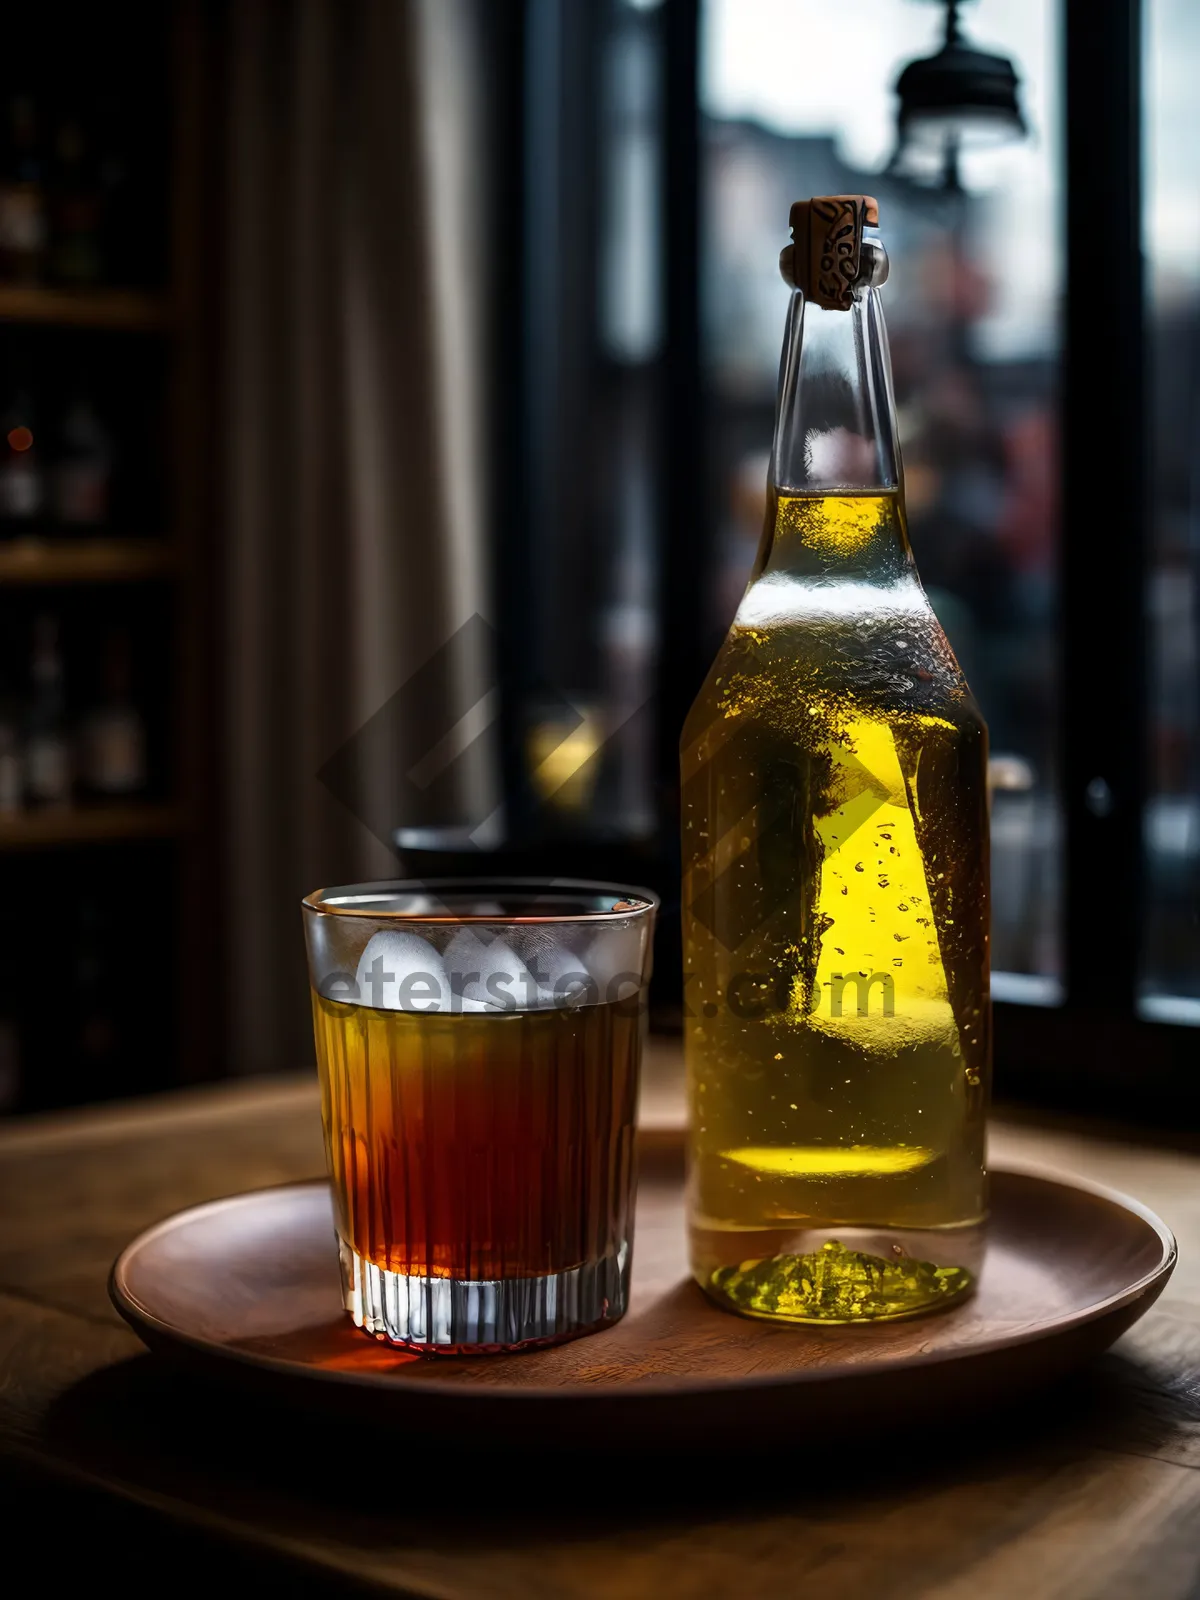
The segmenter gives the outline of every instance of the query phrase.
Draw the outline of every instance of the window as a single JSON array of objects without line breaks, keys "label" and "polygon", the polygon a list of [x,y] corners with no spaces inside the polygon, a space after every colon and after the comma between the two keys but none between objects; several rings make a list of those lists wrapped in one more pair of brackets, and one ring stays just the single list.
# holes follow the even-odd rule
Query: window
[{"label": "window", "polygon": [[1056,574],[1058,521],[1058,304],[1063,282],[1058,236],[1060,100],[1056,6],[991,0],[972,19],[971,41],[1015,60],[1027,135],[992,148],[963,150],[955,189],[937,171],[914,182],[896,156],[895,82],[906,61],[938,49],[944,18],[940,8],[867,0],[832,9],[817,0],[706,0],[702,15],[701,90],[705,288],[703,346],[710,404],[710,494],[720,513],[706,625],[716,642],[736,607],[759,537],[786,292],[775,267],[791,200],[814,193],[875,193],[892,265],[885,296],[905,465],[910,531],[922,578],[989,723],[992,738],[995,987],[998,997],[1054,1003],[1060,996],[1059,918],[1061,827],[1057,790]]},{"label": "window", "polygon": [[1200,12],[1190,0],[1148,0],[1146,11],[1144,236],[1148,268],[1149,450],[1149,644],[1150,791],[1146,811],[1146,925],[1141,977],[1141,1009],[1144,1016],[1167,1021],[1200,1022],[1200,661],[1197,631],[1197,599],[1200,587],[1200,111],[1194,91],[1200,67]]},{"label": "window", "polygon": [[[819,192],[870,192],[879,196],[893,273],[886,291],[914,547],[923,578],[992,727],[997,1078],[1001,1091],[1088,1105],[1180,1102],[1200,1014],[1200,554],[1195,454],[1200,413],[1200,115],[1191,85],[1200,69],[1200,16],[1191,0],[963,0],[959,22],[970,43],[1011,60],[1018,74],[1023,136],[957,153],[897,145],[895,84],[902,66],[937,49],[947,10],[935,0],[851,0],[833,9],[814,0],[525,0],[526,65],[535,61],[538,28],[558,28],[560,73],[549,102],[525,84],[527,350],[523,381],[530,517],[518,519],[540,582],[574,563],[574,582],[545,581],[541,606],[571,604],[550,630],[619,726],[618,657],[655,693],[656,739],[640,744],[627,789],[600,778],[579,834],[621,846],[604,864],[657,887],[666,901],[655,976],[660,998],[678,984],[676,819],[677,731],[737,601],[759,533],[785,297],[775,266],[792,199]],[[589,174],[589,230],[559,206],[588,287],[580,301],[534,293],[536,185],[556,161],[562,173]],[[578,521],[536,512],[537,405],[585,469]],[[591,343],[571,397],[540,377],[586,326]],[[527,593],[517,585],[506,604],[511,639]],[[544,651],[537,616],[525,657]]]}]

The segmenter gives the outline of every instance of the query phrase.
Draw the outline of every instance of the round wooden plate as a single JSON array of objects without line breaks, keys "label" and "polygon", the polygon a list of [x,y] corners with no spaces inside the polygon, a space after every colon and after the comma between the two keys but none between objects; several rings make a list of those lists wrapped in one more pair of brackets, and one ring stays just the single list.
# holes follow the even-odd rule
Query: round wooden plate
[{"label": "round wooden plate", "polygon": [[717,1446],[795,1425],[846,1425],[861,1417],[878,1427],[917,1417],[928,1425],[1058,1378],[1108,1346],[1154,1302],[1172,1272],[1177,1248],[1169,1230],[1152,1212],[1122,1195],[1023,1172],[994,1171],[989,1252],[977,1294],[963,1305],[920,1319],[868,1327],[788,1327],[732,1316],[708,1302],[686,1273],[680,1175],[659,1157],[644,1162],[638,1205],[631,1311],[613,1329],[547,1350],[505,1356],[424,1358],[397,1351],[358,1332],[341,1310],[329,1189],[318,1181],[255,1192],[186,1210],[141,1234],[114,1263],[110,1288],[115,1305],[147,1344],[273,1391],[288,1402],[317,1403],[447,1440],[447,1430],[507,1427],[523,1442],[698,1444]]}]

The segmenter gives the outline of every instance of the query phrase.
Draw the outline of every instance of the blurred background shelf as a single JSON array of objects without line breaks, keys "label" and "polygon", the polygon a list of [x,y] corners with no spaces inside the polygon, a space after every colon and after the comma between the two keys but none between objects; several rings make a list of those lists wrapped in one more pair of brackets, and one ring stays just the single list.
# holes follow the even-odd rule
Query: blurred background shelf
[{"label": "blurred background shelf", "polygon": [[34,811],[0,818],[0,852],[59,846],[85,845],[110,842],[175,838],[183,832],[184,818],[178,806],[146,804],[80,806],[61,810]]},{"label": "blurred background shelf", "polygon": [[[0,851],[10,907],[29,904],[28,916],[0,908],[0,1116],[163,1088],[211,1074],[212,1040],[204,999],[216,918],[210,895],[216,844],[213,747],[215,542],[211,536],[210,365],[215,347],[203,226],[216,144],[205,109],[208,73],[202,0],[136,1],[119,33],[98,13],[55,1],[12,18],[0,71]],[[156,947],[132,984],[124,969],[152,906]]]},{"label": "blurred background shelf", "polygon": [[144,291],[109,289],[78,290],[31,286],[0,285],[0,322],[37,324],[49,327],[152,331],[167,327],[171,320],[169,301],[164,296]]},{"label": "blurred background shelf", "polygon": [[57,584],[129,582],[165,575],[177,570],[177,551],[169,541],[149,538],[131,539],[90,538],[86,539],[22,539],[0,544],[0,586]]}]

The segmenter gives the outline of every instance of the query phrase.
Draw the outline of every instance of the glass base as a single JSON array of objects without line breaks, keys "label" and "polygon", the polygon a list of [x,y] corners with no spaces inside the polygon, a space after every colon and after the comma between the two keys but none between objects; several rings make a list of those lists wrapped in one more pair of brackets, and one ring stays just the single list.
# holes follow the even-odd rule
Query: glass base
[{"label": "glass base", "polygon": [[434,1354],[499,1353],[561,1342],[612,1324],[624,1314],[628,1301],[630,1248],[624,1241],[614,1255],[555,1274],[500,1280],[467,1280],[402,1274],[383,1269],[365,1259],[339,1238],[339,1249],[344,1305],[356,1325],[375,1337],[408,1349]]},{"label": "glass base", "polygon": [[694,1226],[692,1232],[693,1273],[703,1290],[723,1308],[751,1317],[786,1323],[839,1324],[899,1320],[950,1307],[974,1292],[982,1265],[985,1233],[981,1223],[950,1229],[869,1229],[832,1225],[827,1229],[762,1230],[732,1234]]}]

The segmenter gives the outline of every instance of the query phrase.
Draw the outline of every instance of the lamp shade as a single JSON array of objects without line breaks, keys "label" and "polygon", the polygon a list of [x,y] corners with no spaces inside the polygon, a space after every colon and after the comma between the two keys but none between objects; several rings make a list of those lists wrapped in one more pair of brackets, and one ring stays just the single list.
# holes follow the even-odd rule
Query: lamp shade
[{"label": "lamp shade", "polygon": [[898,164],[902,164],[906,147],[934,144],[940,148],[950,136],[966,146],[994,145],[1023,137],[1026,130],[1018,99],[1018,77],[1010,59],[983,51],[955,38],[932,56],[908,63],[896,83],[898,98]]}]

